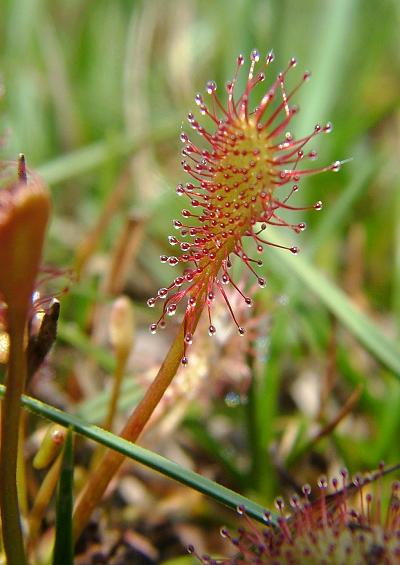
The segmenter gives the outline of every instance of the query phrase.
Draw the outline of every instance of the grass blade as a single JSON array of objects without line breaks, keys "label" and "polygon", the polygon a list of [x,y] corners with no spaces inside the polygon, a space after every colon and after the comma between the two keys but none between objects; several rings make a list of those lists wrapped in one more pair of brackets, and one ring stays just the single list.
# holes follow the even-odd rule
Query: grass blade
[{"label": "grass blade", "polygon": [[[274,265],[286,272],[288,270],[296,276],[297,280],[310,289],[338,319],[365,347],[371,354],[391,371],[400,379],[400,351],[397,345],[380,331],[378,326],[357,307],[336,284],[330,281],[310,263],[307,259],[284,252],[280,249],[271,247],[271,255],[275,258]],[[285,246],[285,242],[278,239],[274,233],[274,243]]]},{"label": "grass blade", "polygon": [[56,510],[56,530],[54,551],[53,558],[53,565],[73,565],[73,546],[72,523],[73,497],[73,442],[72,431],[70,427],[67,434],[64,446],[63,455],[63,459],[59,484],[58,488]]},{"label": "grass blade", "polygon": [[[33,413],[71,429],[84,436],[116,451],[131,459],[136,461],[174,480],[208,496],[214,500],[234,510],[241,505],[245,507],[247,515],[260,522],[265,524],[264,513],[265,509],[260,505],[241,495],[211,480],[183,467],[168,459],[121,438],[96,426],[88,424],[80,419],[61,410],[55,408],[29,396],[22,395],[22,404]],[[0,397],[4,396],[5,387],[0,384]],[[271,522],[276,524],[274,514]]]},{"label": "grass blade", "polygon": [[113,160],[118,157],[126,157],[134,153],[148,143],[156,143],[170,138],[177,130],[177,119],[171,119],[162,123],[155,129],[152,132],[140,135],[129,136],[125,134],[120,134],[116,135],[110,140],[96,142],[92,144],[70,152],[44,164],[38,168],[39,174],[50,184],[57,184],[89,172],[97,168],[105,163]]}]

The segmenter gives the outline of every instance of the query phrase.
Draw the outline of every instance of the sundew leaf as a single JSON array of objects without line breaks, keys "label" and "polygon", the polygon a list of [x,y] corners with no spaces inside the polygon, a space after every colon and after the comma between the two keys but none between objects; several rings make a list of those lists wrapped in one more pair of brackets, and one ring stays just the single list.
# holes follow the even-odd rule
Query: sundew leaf
[{"label": "sundew leaf", "polygon": [[72,522],[73,500],[73,473],[74,469],[73,462],[73,444],[72,429],[69,427],[64,445],[63,454],[63,458],[57,496],[56,511],[56,525],[55,542],[53,558],[53,565],[73,565],[73,545]]},{"label": "sundew leaf", "polygon": [[[185,468],[166,458],[121,438],[94,425],[89,424],[74,416],[31,397],[23,395],[21,400],[23,405],[30,411],[35,414],[69,428],[80,434],[152,469],[176,481],[193,489],[234,510],[240,506],[244,507],[247,515],[264,524],[266,523],[264,516],[265,508],[253,501],[199,474]],[[276,525],[276,517],[273,513],[269,523]],[[5,387],[0,384],[0,397],[4,396]]]},{"label": "sundew leaf", "polygon": [[[297,281],[303,284],[311,290],[338,319],[360,342],[373,356],[391,371],[400,380],[400,351],[397,345],[381,331],[379,327],[354,304],[341,289],[327,278],[305,258],[287,253],[277,248],[271,247],[271,254],[274,259],[274,265],[279,270],[288,270],[297,277]],[[285,245],[284,241],[278,238],[274,232],[273,242],[279,245]]]}]

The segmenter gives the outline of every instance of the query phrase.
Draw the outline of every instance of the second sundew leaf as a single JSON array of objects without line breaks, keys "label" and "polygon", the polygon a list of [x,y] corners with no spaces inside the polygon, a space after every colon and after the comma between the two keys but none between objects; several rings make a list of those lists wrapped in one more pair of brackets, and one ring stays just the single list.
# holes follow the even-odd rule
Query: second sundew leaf
[{"label": "second sundew leaf", "polygon": [[74,470],[73,463],[73,436],[72,429],[69,428],[64,446],[62,466],[57,495],[56,512],[56,529],[55,542],[52,565],[73,565],[74,560],[73,555],[72,515],[73,505],[73,474]]}]

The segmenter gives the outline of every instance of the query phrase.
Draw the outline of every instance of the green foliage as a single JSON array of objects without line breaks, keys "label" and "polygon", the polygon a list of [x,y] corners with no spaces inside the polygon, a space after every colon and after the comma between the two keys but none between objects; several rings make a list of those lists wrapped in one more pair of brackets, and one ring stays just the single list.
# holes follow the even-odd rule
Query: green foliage
[{"label": "green foliage", "polygon": [[[174,185],[186,177],[180,167],[178,134],[188,111],[194,108],[193,96],[210,79],[216,79],[220,94],[234,70],[236,54],[257,47],[262,54],[273,48],[277,59],[270,73],[280,70],[292,55],[297,56],[299,77],[305,67],[313,72],[312,80],[300,90],[296,134],[307,134],[317,122],[333,121],[334,131],[317,145],[320,164],[351,158],[338,174],[317,175],[303,184],[296,203],[306,206],[322,199],[323,211],[288,214],[288,220],[307,221],[308,229],[301,236],[273,232],[272,241],[288,240],[302,248],[298,258],[274,248],[265,250],[265,269],[270,287],[257,294],[257,301],[269,315],[268,323],[255,340],[259,355],[248,400],[229,408],[222,397],[208,399],[209,411],[191,403],[182,427],[198,447],[224,471],[235,489],[268,507],[285,483],[286,471],[307,481],[308,453],[296,460],[299,446],[307,444],[315,429],[325,426],[359,384],[364,386],[347,422],[313,445],[312,456],[323,458],[323,468],[332,468],[333,461],[357,471],[375,467],[382,458],[390,464],[400,460],[400,448],[396,434],[400,426],[400,362],[398,340],[400,333],[400,198],[398,128],[400,113],[399,1],[374,2],[299,0],[225,0],[121,1],[2,0],[0,23],[0,82],[6,91],[1,103],[1,131],[9,132],[1,154],[9,159],[24,151],[30,164],[52,185],[54,211],[46,262],[61,268],[69,267],[81,240],[95,223],[127,164],[132,174],[123,202],[99,240],[93,265],[78,281],[71,282],[71,293],[63,297],[58,345],[52,362],[62,388],[63,378],[76,370],[75,361],[89,360],[101,375],[88,389],[92,394],[70,408],[87,422],[102,424],[109,398],[103,386],[115,365],[111,350],[97,344],[90,333],[93,303],[104,305],[110,297],[102,293],[102,269],[130,209],[146,216],[145,233],[127,290],[133,296],[140,332],[154,319],[145,306],[145,297],[169,283],[171,271],[159,263],[159,256],[167,250],[172,218],[178,217],[183,203],[175,196]],[[116,437],[63,412],[63,423],[80,432],[234,507],[241,495],[219,490],[218,485],[137,446],[128,446]],[[323,390],[332,361],[334,377],[330,395],[332,402],[323,415],[307,412],[291,385],[310,373]],[[120,411],[130,410],[142,395],[139,381],[141,354],[136,354],[123,386]],[[215,432],[214,417],[234,430],[228,440]],[[54,420],[58,412],[38,402],[35,411]],[[297,463],[288,470],[284,465],[294,459]],[[261,518],[258,503],[252,515]]]},{"label": "green foliage", "polygon": [[73,475],[74,471],[73,448],[73,435],[70,427],[67,433],[63,450],[63,459],[60,478],[58,487],[56,509],[56,529],[53,559],[53,565],[72,565],[74,561],[73,554],[72,520],[73,498]]}]

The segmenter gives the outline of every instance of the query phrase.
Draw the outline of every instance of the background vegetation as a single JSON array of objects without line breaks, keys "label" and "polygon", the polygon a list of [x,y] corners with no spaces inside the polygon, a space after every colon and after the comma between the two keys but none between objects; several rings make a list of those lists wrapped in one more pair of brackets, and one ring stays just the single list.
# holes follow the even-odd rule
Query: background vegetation
[{"label": "background vegetation", "polygon": [[[1,154],[9,159],[24,151],[30,167],[38,170],[51,186],[54,209],[45,262],[61,268],[82,264],[81,280],[72,283],[62,302],[59,340],[51,359],[33,383],[33,394],[100,424],[106,413],[105,392],[114,362],[107,337],[108,307],[113,298],[108,280],[118,238],[129,216],[137,221],[129,272],[119,289],[131,297],[135,306],[136,336],[121,404],[121,414],[134,404],[159,364],[175,330],[172,321],[162,335],[150,336],[147,327],[156,314],[146,306],[146,298],[170,281],[171,269],[159,264],[159,254],[165,252],[172,219],[178,216],[181,204],[173,187],[185,177],[179,165],[181,123],[194,106],[193,97],[212,78],[221,86],[233,75],[236,56],[257,47],[262,54],[273,48],[277,57],[269,76],[279,71],[294,54],[301,69],[312,69],[313,79],[300,90],[296,134],[307,134],[317,122],[333,121],[334,133],[318,140],[319,163],[352,158],[338,174],[317,175],[305,183],[297,200],[306,204],[322,199],[325,206],[321,213],[299,213],[309,226],[304,235],[290,236],[303,251],[298,258],[277,249],[266,250],[264,264],[270,286],[257,294],[257,322],[245,348],[226,330],[216,343],[200,327],[192,361],[157,422],[143,440],[147,446],[242,493],[270,508],[275,496],[307,481],[314,483],[321,472],[333,474],[344,464],[352,472],[375,468],[382,459],[391,464],[400,460],[400,357],[398,343],[400,328],[400,35],[400,5],[398,1],[316,0],[258,0],[89,1],[1,0],[0,9],[1,131],[6,134]],[[190,541],[213,551],[221,522],[235,520],[232,514],[137,467],[126,468],[118,490],[108,505],[108,520],[140,533],[152,547],[141,549],[151,563],[185,552],[181,545]],[[89,250],[84,244],[103,213],[106,218]],[[76,463],[82,471],[88,455],[79,443]],[[33,439],[44,422],[34,419],[30,425]],[[222,312],[216,323],[222,329],[229,326]]]}]

